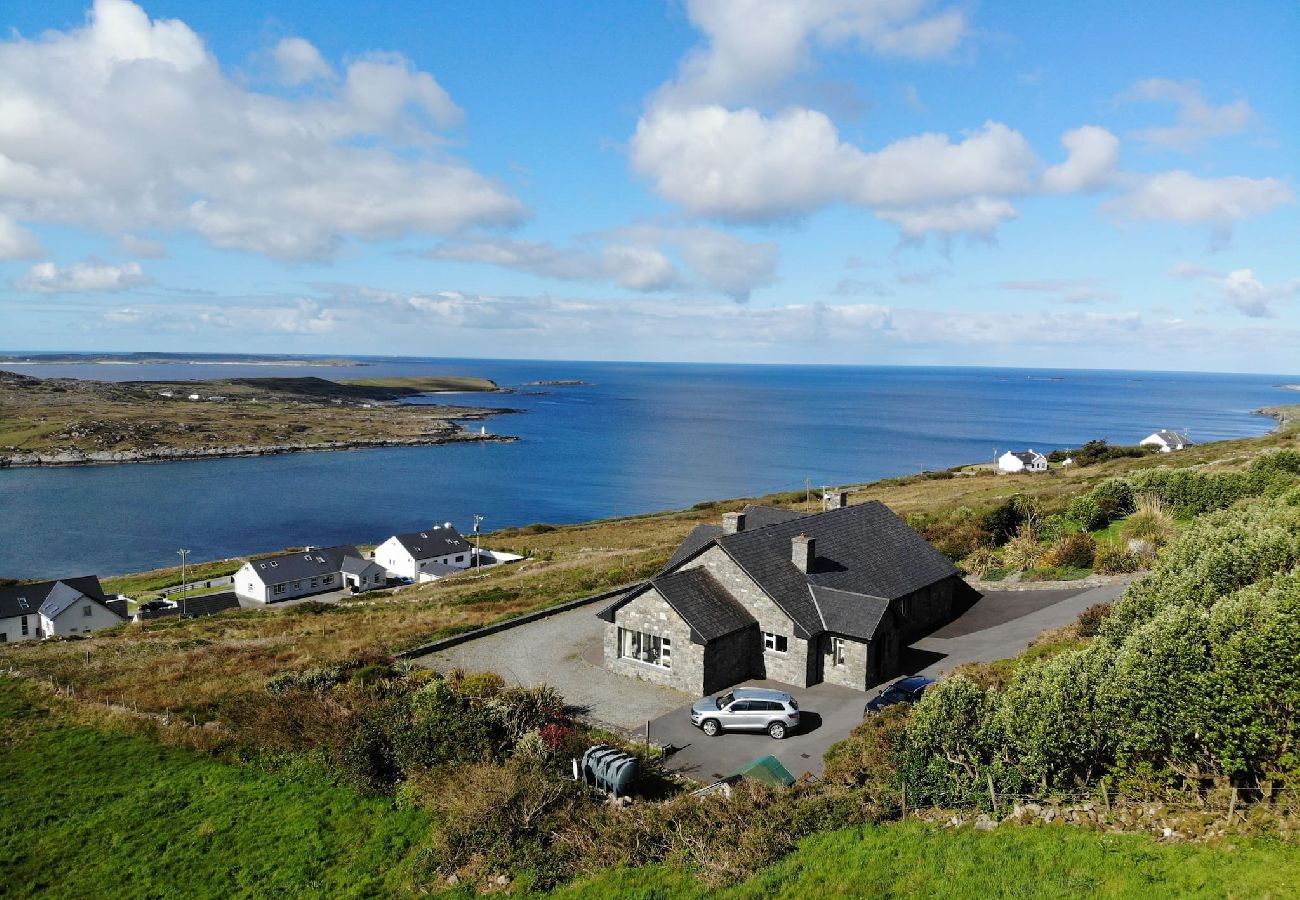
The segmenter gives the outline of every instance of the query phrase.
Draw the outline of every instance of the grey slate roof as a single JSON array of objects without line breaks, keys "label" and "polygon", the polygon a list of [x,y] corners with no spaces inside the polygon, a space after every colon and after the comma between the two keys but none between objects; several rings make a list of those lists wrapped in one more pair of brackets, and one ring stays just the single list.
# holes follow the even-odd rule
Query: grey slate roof
[{"label": "grey slate roof", "polygon": [[1032,465],[1037,458],[1042,455],[1031,451],[1019,452],[1011,451],[1011,454],[1026,465]]},{"label": "grey slate roof", "polygon": [[689,533],[664,567],[663,571],[669,571],[711,543],[715,537],[722,536],[723,530],[720,526],[707,524],[703,524],[698,526]]},{"label": "grey slate roof", "polygon": [[[815,586],[889,601],[958,573],[951,563],[882,503],[872,501],[718,538],[718,543],[794,621],[797,636],[807,638],[828,628],[811,589]],[[802,533],[816,540],[813,572],[804,575],[791,561],[791,540]]]},{"label": "grey slate roof", "polygon": [[608,622],[614,622],[616,610],[627,602],[652,588],[656,590],[691,629],[692,642],[703,644],[756,624],[756,618],[737,601],[704,568],[693,568],[654,578],[621,596],[598,613],[598,617]]},{"label": "grey slate roof", "polygon": [[1166,430],[1157,431],[1155,434],[1168,444],[1175,445],[1192,445],[1193,442],[1185,435],[1181,433]]},{"label": "grey slate roof", "polygon": [[250,561],[253,571],[267,585],[341,572],[344,559],[350,557],[363,558],[354,545],[339,545],[334,547],[295,552],[269,558]]},{"label": "grey slate roof", "polygon": [[[69,602],[75,601],[76,597],[83,595],[104,604],[107,600],[96,576],[82,576],[71,578],[0,588],[0,618],[6,618],[37,614],[53,593],[59,598],[67,598],[66,590],[70,589],[75,594]],[[63,601],[56,599],[56,604]],[[66,608],[67,602],[61,607]]]},{"label": "grey slate roof", "polygon": [[811,585],[810,589],[823,619],[827,631],[868,641],[872,639],[890,603],[887,599],[846,592],[818,585]]},{"label": "grey slate roof", "polygon": [[370,574],[373,569],[385,571],[378,563],[356,556],[345,556],[341,563],[341,571],[347,574],[356,575]]},{"label": "grey slate roof", "polygon": [[471,549],[470,545],[453,526],[440,526],[421,532],[416,532],[394,535],[398,541],[414,559],[426,559],[432,557],[466,552]]},{"label": "grey slate roof", "polygon": [[771,507],[752,505],[747,505],[743,511],[746,517],[744,530],[748,531],[774,524],[779,524],[806,517],[806,514],[795,511]]},{"label": "grey slate roof", "polygon": [[211,594],[175,600],[178,606],[155,610],[141,610],[138,614],[139,619],[143,621],[171,616],[180,615],[183,607],[186,618],[204,616],[241,608],[238,597],[234,592],[219,592]]}]

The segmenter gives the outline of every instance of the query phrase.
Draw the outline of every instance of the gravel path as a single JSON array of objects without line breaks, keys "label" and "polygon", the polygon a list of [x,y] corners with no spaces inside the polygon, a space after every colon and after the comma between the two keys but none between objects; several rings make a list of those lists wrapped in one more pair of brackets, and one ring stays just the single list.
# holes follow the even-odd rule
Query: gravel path
[{"label": "gravel path", "polygon": [[678,691],[612,673],[602,667],[604,622],[595,616],[602,604],[596,603],[413,659],[413,663],[444,672],[457,667],[470,671],[494,671],[513,683],[526,686],[549,684],[574,704],[580,704],[586,718],[624,729],[643,729],[646,722],[695,699]]}]

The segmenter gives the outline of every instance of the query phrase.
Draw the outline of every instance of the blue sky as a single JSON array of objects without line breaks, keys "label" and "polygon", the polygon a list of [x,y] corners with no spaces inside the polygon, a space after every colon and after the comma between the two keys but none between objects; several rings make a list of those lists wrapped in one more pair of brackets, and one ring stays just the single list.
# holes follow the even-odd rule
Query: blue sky
[{"label": "blue sky", "polygon": [[1063,366],[1294,372],[1300,369],[1300,221],[1296,193],[1300,6],[1279,0],[1232,13],[1213,3],[951,4],[918,0],[697,0],[616,4],[473,2],[355,5],[336,2],[18,2],[0,11],[0,348],[20,350],[167,350],[716,361]]}]

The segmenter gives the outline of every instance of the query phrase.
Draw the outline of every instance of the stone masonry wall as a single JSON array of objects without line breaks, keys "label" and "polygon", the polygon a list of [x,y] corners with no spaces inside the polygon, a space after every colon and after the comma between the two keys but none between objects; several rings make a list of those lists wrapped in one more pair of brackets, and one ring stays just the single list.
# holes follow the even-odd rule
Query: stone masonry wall
[{"label": "stone masonry wall", "polygon": [[[695,694],[703,694],[705,678],[705,648],[691,641],[689,628],[656,590],[652,588],[621,607],[615,614],[615,623],[607,624],[604,642],[604,657],[607,668],[614,672]],[[671,641],[672,668],[668,669],[620,657],[617,634],[619,626],[649,634],[669,637]]]},{"label": "stone masonry wall", "polygon": [[896,602],[893,607],[900,612],[903,635],[906,640],[911,641],[931,631],[950,620],[953,610],[954,579],[950,578],[914,592]]},{"label": "stone masonry wall", "polygon": [[834,666],[832,659],[832,635],[823,634],[819,641],[822,658],[822,676],[824,681],[859,690],[865,690],[868,685],[868,647],[866,643],[845,637],[844,666]]},{"label": "stone masonry wall", "polygon": [[743,606],[758,620],[760,632],[769,632],[787,636],[788,651],[784,654],[765,652],[760,633],[754,653],[758,657],[751,669],[754,677],[768,678],[798,687],[807,687],[810,682],[810,660],[807,641],[794,637],[794,623],[723,550],[714,546],[684,565],[682,570],[703,567]]},{"label": "stone masonry wall", "polygon": [[755,627],[749,627],[711,642],[704,650],[705,672],[702,694],[712,694],[752,678],[757,655],[757,648],[761,647],[761,635]]}]

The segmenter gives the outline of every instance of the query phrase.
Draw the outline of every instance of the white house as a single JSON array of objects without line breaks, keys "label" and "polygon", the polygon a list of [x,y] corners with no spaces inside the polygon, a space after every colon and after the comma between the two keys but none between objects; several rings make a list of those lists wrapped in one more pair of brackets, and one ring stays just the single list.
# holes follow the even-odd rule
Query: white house
[{"label": "white house", "polygon": [[0,588],[0,643],[87,634],[127,621],[125,600],[111,599],[104,595],[96,576],[80,577]]},{"label": "white house", "polygon": [[1040,472],[1047,471],[1048,465],[1046,457],[1031,448],[1026,452],[1007,451],[996,460],[999,471],[1007,473],[1027,471],[1028,472]]},{"label": "white house", "polygon": [[450,523],[423,531],[394,535],[379,545],[374,552],[374,559],[392,575],[417,581],[435,578],[469,568],[473,565],[473,548]]},{"label": "white house", "polygon": [[234,576],[235,591],[239,596],[263,602],[275,602],[352,587],[354,591],[363,591],[385,586],[387,578],[383,568],[365,559],[354,546],[340,545],[335,547],[310,549],[246,562]]},{"label": "white house", "polygon": [[1140,441],[1140,446],[1148,446],[1155,447],[1161,452],[1166,453],[1184,449],[1195,444],[1185,435],[1177,432],[1165,430],[1159,430]]}]

